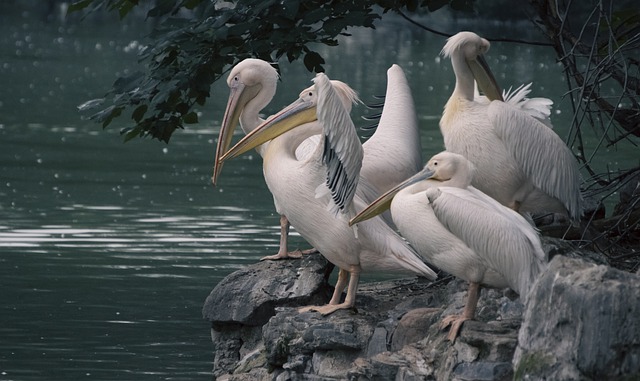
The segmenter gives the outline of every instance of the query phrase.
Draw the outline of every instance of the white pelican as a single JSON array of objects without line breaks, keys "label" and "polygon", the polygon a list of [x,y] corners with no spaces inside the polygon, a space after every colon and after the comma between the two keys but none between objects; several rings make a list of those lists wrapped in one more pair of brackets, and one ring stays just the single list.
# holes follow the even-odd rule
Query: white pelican
[{"label": "white pelican", "polygon": [[474,317],[481,285],[499,288],[512,288],[525,300],[534,281],[547,262],[546,254],[542,249],[540,240],[536,231],[523,216],[499,203],[470,185],[473,174],[473,165],[461,155],[444,151],[431,158],[424,169],[378,198],[351,220],[350,224],[357,224],[380,213],[390,207],[393,220],[400,232],[429,263],[453,275],[469,282],[469,292],[463,314],[443,318],[442,329],[450,325],[449,340],[454,341],[463,322]]},{"label": "white pelican", "polygon": [[[235,128],[239,122],[242,129],[245,134],[249,133],[264,121],[259,115],[260,111],[271,101],[276,92],[278,77],[277,71],[267,62],[259,59],[248,58],[242,61],[233,68],[228,76],[227,83],[231,90],[219,134],[216,150],[214,171],[212,181],[215,186],[223,164],[219,159],[229,149]],[[276,210],[280,215],[280,225],[281,229],[279,250],[277,254],[261,258],[261,260],[300,257],[303,253],[299,251],[288,252],[288,236],[290,224],[285,215],[281,213],[277,204],[274,199]],[[297,155],[304,157],[309,151],[304,147],[314,147],[305,143],[300,145]],[[264,146],[260,146],[255,148],[262,157],[264,150]],[[311,138],[310,142],[315,139]]]},{"label": "white pelican", "polygon": [[[488,41],[471,32],[461,32],[449,39],[441,52],[446,57],[450,57],[456,78],[455,88],[445,107],[440,123],[446,149],[463,155],[475,165],[477,172],[472,184],[504,205],[520,212],[554,212],[566,215],[575,223],[579,221],[584,209],[579,187],[580,177],[577,163],[568,147],[554,132],[527,112],[503,101],[494,78],[487,66],[482,54],[486,53],[490,45]],[[475,80],[491,102],[474,100]]]},{"label": "white pelican", "polygon": [[[307,92],[301,93],[301,98],[246,136],[223,156],[223,160],[236,156],[266,141],[271,140],[265,150],[263,160],[265,179],[275,199],[300,234],[331,262],[340,269],[334,293],[328,305],[305,307],[301,311],[313,310],[327,314],[354,306],[360,271],[371,271],[416,274],[434,280],[436,275],[394,230],[379,217],[358,225],[357,232],[347,224],[349,217],[355,214],[355,208],[363,208],[370,198],[365,178],[359,178],[363,149],[347,110],[356,98],[355,92],[339,81],[330,81],[325,74],[318,74],[314,80],[317,105],[308,99],[314,95]],[[308,136],[319,132],[324,136],[308,159],[300,160],[294,154],[297,146]],[[300,110],[316,110],[317,123],[301,123],[298,119],[306,113]],[[349,278],[346,299],[340,304],[341,296]],[[344,93],[340,100],[335,92]],[[286,134],[282,133],[294,127],[298,127]]]},{"label": "white pelican", "polygon": [[[369,193],[375,197],[417,172],[421,165],[421,146],[415,108],[409,85],[402,69],[394,64],[387,70],[387,84],[386,99],[381,118],[375,133],[363,146],[365,158],[360,174],[370,183]],[[259,116],[259,111],[268,104],[275,94],[278,78],[276,70],[267,62],[257,59],[245,59],[233,68],[227,79],[230,95],[220,131],[216,150],[214,175],[212,180],[215,185],[222,167],[220,158],[229,148],[235,127],[239,122],[246,135],[264,121]],[[276,209],[280,215],[281,233],[280,245],[278,254],[262,258],[271,260],[301,256],[301,251],[288,252],[287,241],[290,224],[285,215],[281,213],[278,204],[274,198]],[[295,153],[299,160],[304,159],[317,144],[319,135],[315,135],[299,145]],[[315,106],[309,110],[309,123],[316,119],[315,109],[316,97],[314,87],[302,90],[308,102]],[[262,157],[265,144],[255,149]]]}]

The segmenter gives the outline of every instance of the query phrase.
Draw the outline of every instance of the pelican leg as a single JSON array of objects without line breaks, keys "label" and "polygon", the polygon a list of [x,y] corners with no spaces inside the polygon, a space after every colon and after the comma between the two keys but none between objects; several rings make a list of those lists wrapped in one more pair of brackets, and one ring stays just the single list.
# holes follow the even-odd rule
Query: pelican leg
[{"label": "pelican leg", "polygon": [[314,248],[302,251],[300,250],[295,250],[291,252],[288,252],[288,236],[290,228],[290,223],[285,215],[281,215],[280,218],[281,233],[280,238],[280,244],[278,253],[274,255],[264,257],[260,259],[261,261],[266,260],[277,260],[291,258],[297,259],[302,257],[302,255],[316,252],[318,251]]},{"label": "pelican leg", "polygon": [[464,321],[473,319],[475,315],[475,312],[480,293],[480,283],[470,282],[467,299],[462,315],[450,315],[445,317],[440,324],[440,328],[443,329],[451,325],[449,333],[447,337],[448,341],[454,342]]},{"label": "pelican leg", "polygon": [[330,304],[334,305],[339,303],[341,299],[342,293],[347,284],[347,282],[349,275],[348,271],[339,268],[338,278],[334,290],[332,297],[329,303]]},{"label": "pelican leg", "polygon": [[[358,265],[352,265],[349,271],[341,269],[338,276],[338,281],[332,298],[329,304],[322,306],[311,306],[300,308],[299,312],[315,311],[319,312],[323,315],[328,315],[338,310],[352,308],[355,304],[355,294],[356,296],[359,280],[359,275],[361,270]],[[347,275],[348,273],[350,275],[346,298],[344,302],[337,304],[332,304],[336,298],[339,302]],[[341,281],[341,277],[345,279]],[[342,283],[341,287],[337,287]],[[342,288],[339,292],[339,288]]]}]

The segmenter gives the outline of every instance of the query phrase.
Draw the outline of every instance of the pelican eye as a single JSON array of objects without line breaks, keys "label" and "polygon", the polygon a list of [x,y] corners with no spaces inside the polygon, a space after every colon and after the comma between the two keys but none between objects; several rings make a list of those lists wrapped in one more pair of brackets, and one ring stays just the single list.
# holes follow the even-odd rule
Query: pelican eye
[{"label": "pelican eye", "polygon": [[309,91],[308,96],[312,97],[310,96],[313,96],[313,92],[310,92]]}]

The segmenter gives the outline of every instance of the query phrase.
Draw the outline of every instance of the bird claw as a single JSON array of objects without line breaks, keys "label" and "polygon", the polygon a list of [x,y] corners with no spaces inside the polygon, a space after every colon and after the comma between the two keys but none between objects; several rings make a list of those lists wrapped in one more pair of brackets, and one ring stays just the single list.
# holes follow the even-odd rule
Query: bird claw
[{"label": "bird claw", "polygon": [[314,311],[318,312],[322,315],[325,316],[330,314],[341,309],[347,309],[353,306],[343,303],[341,304],[329,304],[322,306],[311,306],[303,307],[298,310],[301,313],[305,312]]},{"label": "bird claw", "polygon": [[449,326],[451,326],[447,339],[453,343],[454,343],[457,336],[462,325],[466,320],[470,320],[471,318],[460,315],[451,315],[444,317],[440,325],[440,329],[444,330]]},{"label": "bird claw", "polygon": [[302,257],[302,252],[299,250],[294,250],[296,251],[280,253],[274,255],[262,257],[260,260],[262,261],[267,260],[272,260],[293,259],[298,259]]},{"label": "bird claw", "polygon": [[262,257],[259,261],[270,260],[294,259],[299,259],[306,255],[316,253],[319,251],[314,248],[305,250],[296,250],[289,252],[279,253],[274,255]]}]

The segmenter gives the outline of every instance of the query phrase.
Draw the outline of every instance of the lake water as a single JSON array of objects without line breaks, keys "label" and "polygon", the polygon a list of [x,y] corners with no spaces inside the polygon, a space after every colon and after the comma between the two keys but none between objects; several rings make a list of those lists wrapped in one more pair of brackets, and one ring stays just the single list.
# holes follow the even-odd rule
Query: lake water
[{"label": "lake water", "polygon": [[[37,13],[16,11],[3,8],[0,18],[0,162],[0,309],[0,380],[78,380],[82,379],[179,380],[210,379],[212,352],[208,323],[201,318],[201,306],[209,291],[226,275],[277,251],[279,235],[278,218],[261,175],[261,161],[254,153],[226,163],[219,187],[210,186],[214,144],[227,97],[226,85],[221,81],[213,86],[214,96],[201,111],[201,123],[174,134],[170,145],[150,140],[137,140],[124,144],[117,131],[129,122],[124,118],[105,131],[92,122],[83,120],[75,106],[106,93],[117,74],[136,69],[136,53],[149,30],[141,20],[130,20],[122,24],[109,16],[69,24],[56,19],[45,23]],[[414,28],[397,18],[380,26],[376,31],[360,30],[336,48],[317,47],[327,60],[326,70],[331,78],[347,80],[367,103],[385,92],[386,70],[393,62],[401,65],[411,79],[423,134],[424,160],[443,148],[436,122],[454,83],[450,63],[437,57],[445,39]],[[533,93],[550,97],[556,102],[555,124],[566,122],[570,116],[563,112],[564,77],[551,49],[511,44],[494,44],[489,59],[501,82],[517,84],[535,81]],[[280,91],[265,113],[271,113],[293,100],[312,78],[300,62],[289,65],[283,62]],[[495,25],[479,32],[501,37],[522,25]],[[369,124],[358,117],[371,112],[360,106],[353,111],[359,126]],[[442,21],[436,27],[455,32],[462,26]],[[293,236],[291,247],[309,247],[300,237]],[[611,159],[612,164],[636,159],[623,154]]]}]

